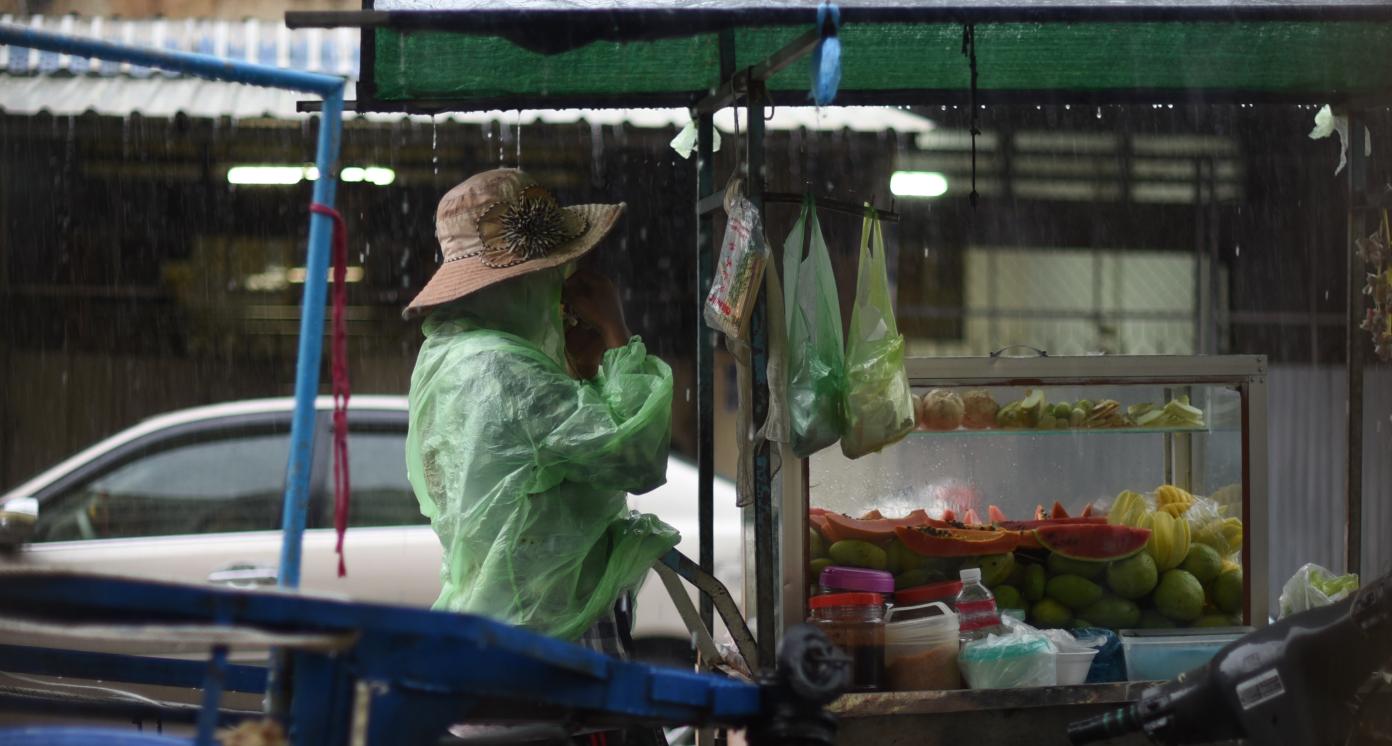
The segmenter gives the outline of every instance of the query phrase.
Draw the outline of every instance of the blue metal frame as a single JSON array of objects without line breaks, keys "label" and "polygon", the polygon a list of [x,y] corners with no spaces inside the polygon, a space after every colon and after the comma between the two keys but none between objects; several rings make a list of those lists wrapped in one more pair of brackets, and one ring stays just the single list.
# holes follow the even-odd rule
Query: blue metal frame
[{"label": "blue metal frame", "polygon": [[[342,122],[344,80],[334,76],[285,69],[194,53],[127,46],[93,39],[72,37],[0,23],[0,44],[24,47],[168,70],[206,78],[320,94],[323,100],[316,156],[319,176],[313,187],[313,201],[333,208],[337,181],[336,177]],[[315,427],[315,407],[323,341],[324,316],[333,222],[329,216],[311,213],[295,389],[295,400],[282,520],[283,538],[278,577],[279,586],[293,589],[299,585],[302,541],[308,506]]]}]

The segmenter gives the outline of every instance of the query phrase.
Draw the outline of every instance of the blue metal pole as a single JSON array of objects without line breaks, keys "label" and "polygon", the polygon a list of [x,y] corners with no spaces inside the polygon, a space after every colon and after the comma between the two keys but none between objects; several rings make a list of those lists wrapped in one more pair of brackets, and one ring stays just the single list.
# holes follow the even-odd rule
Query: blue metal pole
[{"label": "blue metal pole", "polygon": [[[291,450],[286,477],[286,493],[283,505],[283,532],[278,579],[280,587],[298,588],[300,578],[302,539],[308,507],[316,413],[315,403],[318,390],[331,243],[334,227],[332,218],[315,212],[311,217],[301,320],[295,391],[295,404],[291,433]],[[324,96],[321,114],[316,160],[319,176],[314,185],[313,198],[316,203],[332,207],[334,203],[343,99],[341,86],[338,91]]]},{"label": "blue metal pole", "polygon": [[126,46],[95,39],[66,36],[10,24],[0,24],[0,44],[32,48],[84,57],[89,57],[181,72],[201,77],[271,87],[304,91],[327,96],[335,92],[341,94],[344,83],[342,79],[331,75],[291,70],[188,52]]},{"label": "blue metal pole", "polygon": [[[334,76],[285,69],[188,52],[126,46],[95,39],[71,37],[8,24],[0,24],[0,44],[19,46],[181,72],[200,77],[315,93],[324,97],[316,160],[319,176],[312,191],[314,201],[332,208],[334,202],[343,100],[344,80]],[[314,436],[316,394],[321,357],[328,267],[333,225],[330,217],[313,213],[311,220],[296,379],[295,402],[283,513],[283,538],[279,579],[281,587],[295,588],[299,584],[302,534],[305,526]]]}]

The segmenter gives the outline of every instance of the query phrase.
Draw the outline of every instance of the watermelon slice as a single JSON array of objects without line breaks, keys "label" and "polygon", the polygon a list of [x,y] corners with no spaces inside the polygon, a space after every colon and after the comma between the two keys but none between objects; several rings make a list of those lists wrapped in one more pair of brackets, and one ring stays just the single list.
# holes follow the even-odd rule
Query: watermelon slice
[{"label": "watermelon slice", "polygon": [[1004,513],[996,505],[990,505],[988,508],[988,517],[991,522],[998,524],[1006,521],[1007,519]]},{"label": "watermelon slice", "polygon": [[929,526],[930,517],[922,509],[914,511],[904,518],[894,519],[858,519],[835,513],[827,513],[820,517],[827,524],[823,534],[834,541],[853,539],[875,542],[885,541],[894,538],[896,527]]},{"label": "watermelon slice", "polygon": [[1034,515],[1034,520],[1047,520],[1050,516],[1041,504],[1036,507]]},{"label": "watermelon slice", "polygon": [[1104,516],[1090,516],[1088,517],[1048,518],[1039,520],[1021,521],[1004,521],[998,523],[999,527],[1019,531],[1031,531],[1045,526],[1062,525],[1081,525],[1091,524],[1104,525],[1108,522]]},{"label": "watermelon slice", "polygon": [[1085,518],[1092,517],[1093,513],[1093,508],[1092,504],[1087,504],[1083,510],[1080,515]]},{"label": "watermelon slice", "polygon": [[1020,546],[1023,535],[1019,532],[996,529],[985,530],[977,529],[940,528],[929,526],[916,528],[904,527],[896,528],[896,534],[905,547],[915,554],[932,557],[961,557],[1010,553]]},{"label": "watermelon slice", "polygon": [[1055,501],[1053,505],[1050,517],[1055,519],[1068,518],[1069,514],[1059,501]]},{"label": "watermelon slice", "polygon": [[941,521],[952,523],[953,522],[957,522],[957,517],[955,511],[950,508],[946,508],[943,512]]},{"label": "watermelon slice", "polygon": [[979,525],[981,522],[979,517],[975,509],[968,509],[963,516],[963,523],[972,526]]},{"label": "watermelon slice", "polygon": [[1144,549],[1150,535],[1150,530],[1117,525],[1074,523],[1041,526],[1034,531],[1035,538],[1042,547],[1062,556],[1074,559],[1092,561],[1108,561],[1126,558]]}]

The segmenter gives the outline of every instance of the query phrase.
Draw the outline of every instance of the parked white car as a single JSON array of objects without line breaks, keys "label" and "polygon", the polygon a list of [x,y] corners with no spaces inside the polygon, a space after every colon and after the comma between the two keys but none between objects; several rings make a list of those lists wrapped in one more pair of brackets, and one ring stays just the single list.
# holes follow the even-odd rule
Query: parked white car
[{"label": "parked white car", "polygon": [[[0,510],[36,500],[38,515],[34,529],[18,555],[20,561],[144,577],[245,586],[275,584],[281,539],[281,511],[293,400],[286,398],[229,403],[184,410],[152,418],[102,441],[0,496]],[[354,396],[350,408],[350,464],[353,488],[350,525],[345,543],[347,576],[338,578],[333,532],[329,448],[331,399],[320,398],[309,513],[303,541],[302,588],[373,601],[427,608],[438,596],[442,547],[423,516],[405,474],[404,446],[408,404],[404,397]],[[688,633],[662,583],[652,575],[638,594],[634,638],[642,656],[669,658],[689,648]],[[673,457],[665,486],[629,500],[635,509],[656,514],[682,532],[681,552],[698,558],[696,467]],[[738,594],[742,567],[740,519],[731,482],[717,478],[714,495],[717,576]]]}]

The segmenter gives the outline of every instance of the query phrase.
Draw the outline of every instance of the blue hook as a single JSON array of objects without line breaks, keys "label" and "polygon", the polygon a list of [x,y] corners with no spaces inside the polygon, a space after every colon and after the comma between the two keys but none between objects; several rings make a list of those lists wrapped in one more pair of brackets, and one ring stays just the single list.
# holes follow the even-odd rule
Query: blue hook
[{"label": "blue hook", "polygon": [[841,43],[838,36],[840,21],[840,11],[838,6],[829,2],[823,2],[817,9],[817,26],[822,37],[811,55],[811,97],[817,106],[829,105],[834,99],[838,91],[841,75]]}]

